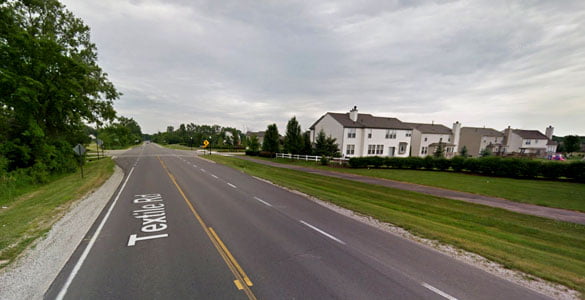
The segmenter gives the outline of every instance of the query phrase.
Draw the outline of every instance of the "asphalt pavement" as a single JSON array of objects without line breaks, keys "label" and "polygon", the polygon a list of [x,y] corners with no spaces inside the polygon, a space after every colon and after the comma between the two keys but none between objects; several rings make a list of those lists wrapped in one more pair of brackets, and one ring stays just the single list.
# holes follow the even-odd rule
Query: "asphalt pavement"
[{"label": "asphalt pavement", "polygon": [[126,171],[126,178],[76,251],[45,295],[47,299],[323,299],[549,299],[543,295],[500,278],[429,248],[362,223],[328,209],[299,195],[287,191],[228,167],[205,160],[193,154],[163,148],[154,144],[146,144],[120,155],[115,161]]}]

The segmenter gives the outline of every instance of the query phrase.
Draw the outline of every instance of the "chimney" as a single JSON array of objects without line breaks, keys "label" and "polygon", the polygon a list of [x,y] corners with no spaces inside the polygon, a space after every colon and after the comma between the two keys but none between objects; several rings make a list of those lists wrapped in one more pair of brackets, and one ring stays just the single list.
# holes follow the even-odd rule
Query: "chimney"
[{"label": "chimney", "polygon": [[550,126],[546,128],[545,133],[545,134],[549,140],[552,140],[553,133],[554,129],[553,127],[549,125]]},{"label": "chimney", "polygon": [[458,149],[460,139],[461,125],[462,124],[457,121],[453,124],[453,131],[452,129],[453,139],[453,144],[455,145],[455,149]]},{"label": "chimney", "polygon": [[350,110],[349,115],[350,118],[353,122],[357,122],[358,117],[358,113],[357,106],[354,106],[353,109]]},{"label": "chimney", "polygon": [[510,140],[512,131],[511,126],[508,126],[508,128],[504,130],[504,139],[503,144],[506,146],[510,146]]}]

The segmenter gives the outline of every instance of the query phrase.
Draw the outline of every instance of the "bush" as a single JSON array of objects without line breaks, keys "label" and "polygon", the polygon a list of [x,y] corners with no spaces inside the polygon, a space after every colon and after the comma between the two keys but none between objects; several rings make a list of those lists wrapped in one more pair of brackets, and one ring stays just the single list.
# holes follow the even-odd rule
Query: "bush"
[{"label": "bush", "polygon": [[456,172],[461,172],[463,169],[466,158],[462,156],[457,156],[451,159],[451,168]]},{"label": "bush", "polygon": [[273,152],[267,151],[260,151],[259,154],[260,157],[275,158],[276,156],[277,155]]},{"label": "bush", "polygon": [[325,166],[329,165],[330,161],[330,159],[329,158],[325,156],[321,156],[320,160],[320,164]]},{"label": "bush", "polygon": [[527,178],[535,178],[540,175],[541,167],[542,163],[539,161],[533,160],[529,160],[524,163],[523,170],[521,176]]},{"label": "bush", "polygon": [[428,155],[430,156],[426,156],[423,160],[423,167],[428,170],[433,170],[435,167],[435,160],[432,156]]},{"label": "bush", "polygon": [[449,169],[451,165],[451,161],[450,160],[443,157],[441,157],[435,159],[434,164],[436,168],[442,171]]},{"label": "bush", "polygon": [[258,151],[246,150],[245,153],[245,155],[250,156],[259,156],[260,152]]},{"label": "bush", "polygon": [[478,159],[474,158],[469,158],[465,160],[463,165],[464,169],[470,172],[471,173],[477,173],[479,169],[479,164]]},{"label": "bush", "polygon": [[566,168],[566,177],[568,177],[581,182],[585,182],[585,162],[575,162],[568,164]]},{"label": "bush", "polygon": [[422,169],[424,166],[424,159],[420,157],[407,157],[409,158],[404,158],[406,168],[415,169]]},{"label": "bush", "polygon": [[353,157],[349,159],[349,164],[351,168],[363,168],[367,166],[366,163],[366,162],[363,158],[357,157]]},{"label": "bush", "polygon": [[546,162],[541,165],[541,173],[544,177],[552,179],[556,179],[560,177],[565,175],[566,167],[568,164],[563,163],[559,162]]}]

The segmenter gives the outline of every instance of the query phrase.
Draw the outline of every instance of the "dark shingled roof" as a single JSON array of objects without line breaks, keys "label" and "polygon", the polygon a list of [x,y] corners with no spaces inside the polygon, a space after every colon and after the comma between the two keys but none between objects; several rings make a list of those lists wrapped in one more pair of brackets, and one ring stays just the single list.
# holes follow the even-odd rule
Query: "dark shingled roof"
[{"label": "dark shingled roof", "polygon": [[352,121],[349,117],[349,113],[336,113],[328,112],[316,121],[309,129],[314,129],[315,125],[320,121],[328,114],[331,116],[344,127],[349,128],[367,128],[390,129],[403,129],[407,130],[411,128],[396,118],[379,117],[373,116],[370,114],[358,114],[357,122]]},{"label": "dark shingled roof", "polygon": [[504,133],[501,132],[491,128],[487,128],[467,127],[462,127],[461,129],[461,133],[467,132],[471,132],[478,133],[482,136],[497,137],[504,137]]},{"label": "dark shingled roof", "polygon": [[413,123],[404,123],[412,129],[416,129],[422,133],[439,134],[452,134],[452,133],[451,129],[441,124],[433,124]]},{"label": "dark shingled roof", "polygon": [[527,130],[513,129],[512,132],[518,135],[524,139],[544,139],[548,140],[547,136],[541,133],[540,131],[536,130]]}]

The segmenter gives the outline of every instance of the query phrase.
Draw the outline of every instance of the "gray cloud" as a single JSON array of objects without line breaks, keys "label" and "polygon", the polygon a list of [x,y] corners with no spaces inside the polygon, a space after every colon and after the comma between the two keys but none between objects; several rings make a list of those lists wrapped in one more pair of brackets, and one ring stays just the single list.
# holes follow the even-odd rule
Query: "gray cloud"
[{"label": "gray cloud", "polygon": [[258,130],[275,121],[283,131],[287,120],[295,114],[305,129],[325,111],[345,111],[357,104],[361,112],[398,117],[406,121],[439,122],[448,125],[457,120],[468,126],[486,126],[501,129],[508,126],[542,130],[549,125],[556,126],[556,134],[585,133],[585,98],[585,1],[390,1],[285,2],[281,1],[162,1],[110,0],[96,1],[66,0],[64,4],[92,28],[92,38],[98,47],[101,65],[124,96],[115,105],[120,114],[136,118],[146,132],[154,132],[186,122],[217,124]]}]

